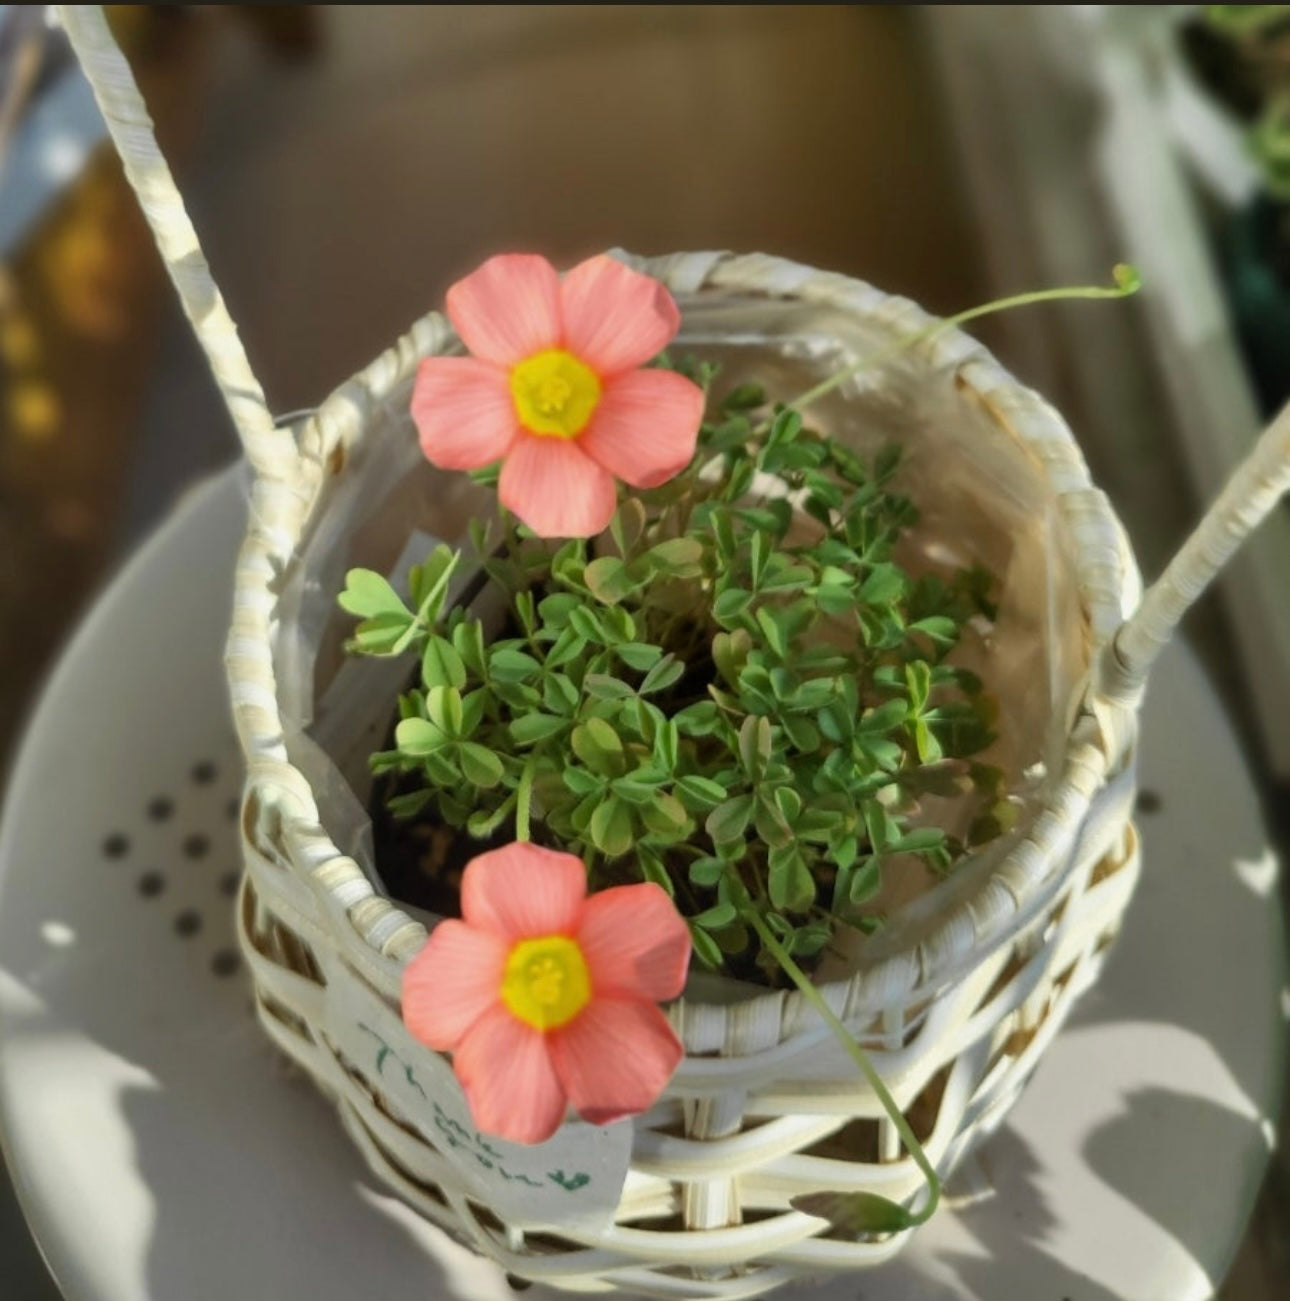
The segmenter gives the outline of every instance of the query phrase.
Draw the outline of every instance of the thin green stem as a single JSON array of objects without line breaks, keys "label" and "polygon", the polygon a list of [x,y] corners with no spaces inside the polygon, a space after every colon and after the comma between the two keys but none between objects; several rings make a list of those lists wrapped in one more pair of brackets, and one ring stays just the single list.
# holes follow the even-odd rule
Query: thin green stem
[{"label": "thin green stem", "polygon": [[776,938],[764,920],[754,908],[741,909],[745,921],[756,931],[763,944],[800,991],[809,1004],[817,1011],[854,1062],[873,1091],[928,1184],[928,1198],[922,1210],[911,1214],[911,1224],[921,1224],[930,1219],[939,1204],[941,1188],[940,1179],[909,1124],[864,1051],[832,1010],[814,985]]},{"label": "thin green stem", "polygon": [[1035,291],[1010,296],[968,309],[948,318],[936,321],[890,346],[869,355],[833,374],[806,391],[787,405],[800,411],[836,389],[847,380],[863,370],[888,360],[906,350],[972,320],[1002,311],[1043,302],[1085,299],[1117,299],[1131,296],[1140,286],[1140,278],[1133,268],[1118,264],[1113,270],[1114,286],[1082,286]]},{"label": "thin green stem", "polygon": [[530,820],[532,789],[535,773],[535,757],[530,755],[523,769],[517,790],[516,815],[516,841],[528,842],[530,838]]}]

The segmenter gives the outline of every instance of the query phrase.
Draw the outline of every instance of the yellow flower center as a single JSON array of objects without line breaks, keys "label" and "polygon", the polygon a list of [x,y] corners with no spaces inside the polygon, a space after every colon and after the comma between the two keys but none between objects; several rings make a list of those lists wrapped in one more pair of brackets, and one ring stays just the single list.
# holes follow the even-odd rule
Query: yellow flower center
[{"label": "yellow flower center", "polygon": [[543,1031],[557,1028],[572,1020],[591,999],[591,984],[585,960],[576,942],[564,936],[549,936],[518,942],[512,950],[506,965],[501,988],[501,998],[512,1014],[534,1028]]},{"label": "yellow flower center", "polygon": [[531,433],[568,439],[578,436],[585,428],[600,399],[601,385],[597,375],[578,358],[561,349],[550,349],[536,354],[517,364],[510,373],[510,386],[516,412],[521,423]]}]

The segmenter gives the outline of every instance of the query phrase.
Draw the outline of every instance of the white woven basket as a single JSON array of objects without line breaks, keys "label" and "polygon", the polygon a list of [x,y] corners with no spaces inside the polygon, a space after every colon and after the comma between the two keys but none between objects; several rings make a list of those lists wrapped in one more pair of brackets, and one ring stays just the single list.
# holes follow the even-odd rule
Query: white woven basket
[{"label": "white woven basket", "polygon": [[[801,1192],[863,1189],[905,1201],[923,1184],[876,1100],[798,994],[777,992],[728,1005],[684,999],[669,1010],[688,1053],[656,1108],[633,1122],[630,1172],[611,1224],[524,1237],[505,1232],[436,1142],[435,1093],[422,1100],[398,1090],[363,1042],[339,1043],[345,1020],[381,1027],[387,1045],[395,1033],[377,1009],[398,1007],[401,965],[423,945],[426,930],[376,894],[361,867],[332,844],[328,809],[288,757],[275,664],[290,628],[279,623],[279,592],[347,476],[359,474],[367,438],[397,438],[416,448],[406,401],[418,359],[455,343],[446,322],[432,314],[386,355],[323,404],[300,432],[301,460],[291,477],[272,483],[275,512],[252,527],[239,562],[235,617],[227,660],[234,707],[249,766],[244,829],[247,872],[240,922],[263,1023],[275,1041],[331,1095],[373,1170],[413,1205],[519,1275],[569,1288],[614,1287],[654,1295],[752,1296],[793,1277],[878,1263],[900,1248],[901,1236],[851,1243],[820,1236],[823,1222],[787,1206]],[[885,938],[886,955],[823,992],[863,1043],[942,1174],[1005,1113],[1074,998],[1092,980],[1137,876],[1136,839],[1130,825],[1134,712],[1111,706],[1100,723],[1083,713],[1062,743],[1062,770],[1021,839],[1000,860],[971,866]],[[1104,644],[1136,589],[1132,564],[1104,499],[1093,488],[1061,419],[964,336],[949,333],[905,359],[900,397],[886,385],[871,394],[911,429],[954,414],[982,435],[989,425],[1047,481],[1066,527],[1089,650]],[[804,345],[801,330],[778,340],[760,333],[753,305],[760,296],[797,302],[803,327],[823,319],[833,340],[848,325],[879,341],[903,338],[926,321],[918,309],[857,282],[771,258],[695,254],[640,264],[676,292],[684,314],[719,294],[742,347],[790,350]],[[401,1042],[397,1055],[420,1072],[427,1050]],[[339,976],[345,1011],[328,1006]]]},{"label": "white woven basket", "polygon": [[[378,894],[360,864],[333,844],[337,811],[304,775],[293,743],[301,684],[279,676],[300,610],[293,584],[303,557],[342,499],[353,502],[377,448],[414,439],[406,402],[418,360],[456,345],[447,323],[434,314],[323,403],[296,434],[275,428],[154,142],[145,111],[96,7],[59,6],[257,471],[226,659],[234,710],[247,764],[240,930],[265,1031],[337,1103],[343,1123],[377,1176],[420,1212],[516,1275],[572,1290],[620,1290],[658,1296],[752,1297],[797,1277],[878,1264],[900,1248],[904,1235],[842,1241],[822,1219],[789,1208],[791,1197],[816,1190],[865,1190],[908,1201],[923,1182],[874,1096],[837,1052],[822,1021],[792,992],[710,1003],[688,996],[668,1011],[687,1053],[658,1106],[614,1130],[629,1134],[609,1204],[593,1215],[509,1217],[469,1161],[499,1172],[450,1120],[452,1082],[438,1095],[433,1082],[446,1074],[434,1053],[397,1036],[401,968],[424,944],[426,927]],[[1137,708],[1146,672],[1180,616],[1290,480],[1290,417],[1283,413],[1162,580],[1143,598],[1124,536],[1059,416],[962,334],[945,332],[847,393],[837,432],[845,437],[847,408],[883,431],[964,430],[1006,470],[1026,481],[1047,522],[1054,568],[1029,619],[1042,624],[1062,590],[1072,599],[1048,659],[1063,659],[1069,687],[1046,702],[1048,779],[1018,834],[902,913],[850,977],[822,989],[831,1006],[859,1038],[942,1175],[1003,1117],[1077,996],[1094,978],[1138,876],[1137,839],[1130,821]],[[810,379],[857,352],[905,338],[928,321],[916,307],[857,282],[776,259],[702,253],[638,263],[674,290],[694,338]],[[1017,513],[1000,492],[982,507],[983,531],[1016,529]],[[428,527],[450,540],[466,516],[454,501]],[[357,539],[346,558],[366,562]]]}]

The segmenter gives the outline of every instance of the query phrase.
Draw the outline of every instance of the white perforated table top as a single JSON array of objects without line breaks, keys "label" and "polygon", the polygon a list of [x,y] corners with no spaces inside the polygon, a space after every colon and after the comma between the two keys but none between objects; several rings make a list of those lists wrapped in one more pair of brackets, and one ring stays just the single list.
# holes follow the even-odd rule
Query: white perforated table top
[{"label": "white perforated table top", "polygon": [[[102,598],[52,677],[15,766],[0,832],[0,1125],[21,1199],[39,1243],[69,1301],[225,1301],[230,1297],[503,1301],[513,1294],[499,1272],[430,1228],[372,1182],[325,1101],[283,1067],[254,1024],[231,925],[239,767],[220,666],[232,562],[244,516],[240,475],[231,470],[197,490]],[[1161,663],[1147,703],[1142,757],[1144,878],[1104,978],[1080,1005],[1008,1121],[958,1187],[973,1192],[939,1215],[893,1264],[778,1295],[794,1301],[1123,1301],[1189,1301],[1210,1296],[1235,1250],[1269,1154],[1290,1008],[1274,861],[1247,773],[1223,713],[1189,652],[1175,647]]]}]

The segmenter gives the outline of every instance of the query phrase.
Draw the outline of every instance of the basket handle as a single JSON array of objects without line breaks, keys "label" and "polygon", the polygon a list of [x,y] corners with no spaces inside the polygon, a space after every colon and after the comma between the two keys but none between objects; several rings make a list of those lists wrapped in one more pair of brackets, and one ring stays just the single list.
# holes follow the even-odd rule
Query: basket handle
[{"label": "basket handle", "polygon": [[1157,656],[1170,640],[1181,619],[1248,536],[1267,517],[1290,487],[1290,402],[1265,429],[1190,536],[1102,652],[1094,682],[1097,693],[1111,702],[1130,703],[1137,697]]},{"label": "basket handle", "polygon": [[298,457],[290,430],[277,428],[222,297],[214,281],[168,165],[158,148],[152,122],[132,73],[107,24],[102,6],[58,5],[54,7],[89,82],[160,253],[227,406],[249,461],[261,476],[281,480],[289,479]]}]

